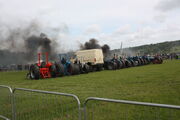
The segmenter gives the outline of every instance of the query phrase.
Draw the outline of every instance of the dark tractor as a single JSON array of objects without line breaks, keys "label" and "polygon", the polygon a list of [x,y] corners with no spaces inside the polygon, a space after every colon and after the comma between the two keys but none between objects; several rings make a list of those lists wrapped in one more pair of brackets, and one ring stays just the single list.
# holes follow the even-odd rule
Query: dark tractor
[{"label": "dark tractor", "polygon": [[159,56],[153,56],[155,57],[150,57],[150,61],[154,64],[162,64],[163,63],[163,59]]},{"label": "dark tractor", "polygon": [[[76,63],[76,64],[71,61],[71,57],[67,54],[59,54],[60,62],[56,63],[56,69],[60,71],[57,71],[58,75],[60,72],[61,77],[63,75],[75,75],[80,74],[80,68],[79,64]],[[61,69],[62,68],[64,69]]]},{"label": "dark tractor", "polygon": [[121,65],[120,64],[116,56],[115,55],[114,53],[114,57],[111,59],[105,60],[104,63],[104,68],[108,70],[114,70],[119,69],[117,68]]}]

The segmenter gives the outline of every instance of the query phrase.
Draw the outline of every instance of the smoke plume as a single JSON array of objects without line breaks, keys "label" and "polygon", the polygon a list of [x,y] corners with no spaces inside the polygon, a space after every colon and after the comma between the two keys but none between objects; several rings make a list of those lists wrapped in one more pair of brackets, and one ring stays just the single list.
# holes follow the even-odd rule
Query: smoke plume
[{"label": "smoke plume", "polygon": [[110,47],[106,44],[101,47],[101,48],[103,52],[103,53],[108,54],[110,51]]},{"label": "smoke plume", "polygon": [[43,53],[48,52],[49,54],[49,58],[54,60],[56,56],[56,48],[57,42],[56,44],[56,39],[49,39],[46,34],[41,32],[41,26],[36,23],[32,23],[30,24],[25,26],[17,27],[13,28],[5,26],[6,27],[1,27],[0,31],[2,31],[0,34],[0,36],[3,36],[0,39],[1,44],[0,45],[0,64],[22,64],[33,63],[37,61],[37,53],[39,52]]},{"label": "smoke plume", "polygon": [[32,57],[28,57],[31,55],[37,55],[37,52],[39,52],[43,53],[48,52],[50,56],[51,59],[55,59],[55,54],[56,56],[55,48],[57,48],[50,43],[54,42],[48,38],[44,33],[41,33],[40,36],[37,36],[33,35],[29,37],[25,40],[25,44],[27,56],[26,58],[30,60],[34,60],[33,59],[31,59],[35,57],[30,58]]},{"label": "smoke plume", "polygon": [[98,41],[97,40],[93,38],[94,39],[90,39],[87,43],[86,41],[84,45],[82,43],[80,47],[82,50],[93,49],[100,49],[101,47],[98,43]]},{"label": "smoke plume", "polygon": [[85,42],[85,43],[80,45],[80,49],[82,50],[93,49],[102,49],[104,56],[105,57],[107,57],[110,52],[110,47],[106,44],[105,43],[102,47],[98,42],[98,40],[97,40],[93,38],[91,39],[87,42]]}]

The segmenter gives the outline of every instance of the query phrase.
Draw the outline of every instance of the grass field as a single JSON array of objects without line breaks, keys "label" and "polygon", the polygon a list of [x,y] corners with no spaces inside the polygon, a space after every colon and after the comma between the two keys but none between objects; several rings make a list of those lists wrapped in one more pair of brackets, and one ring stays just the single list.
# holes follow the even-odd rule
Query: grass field
[{"label": "grass field", "polygon": [[118,99],[131,100],[146,102],[152,102],[156,103],[169,104],[180,105],[180,60],[173,60],[171,61],[164,61],[164,64],[149,65],[118,70],[114,71],[104,71],[85,74],[75,76],[71,76],[63,77],[52,79],[30,80],[25,79],[27,71],[19,72],[0,72],[0,84],[9,86],[13,87],[17,87],[43,90],[54,91],[58,92],[71,93],[76,95],[80,98],[81,102],[84,102],[85,98],[90,97],[88,96],[99,97]]}]

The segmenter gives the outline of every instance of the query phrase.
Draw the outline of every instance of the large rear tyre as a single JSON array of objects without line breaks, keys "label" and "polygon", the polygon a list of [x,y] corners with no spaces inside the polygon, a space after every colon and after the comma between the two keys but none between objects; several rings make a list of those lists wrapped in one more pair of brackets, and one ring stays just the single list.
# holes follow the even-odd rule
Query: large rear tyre
[{"label": "large rear tyre", "polygon": [[84,64],[83,68],[81,69],[83,69],[83,73],[89,73],[90,70],[89,65],[85,64]]},{"label": "large rear tyre", "polygon": [[122,66],[122,68],[126,68],[126,65],[124,60],[121,60]]},{"label": "large rear tyre", "polygon": [[129,62],[131,61],[126,60],[125,63],[126,67],[129,68],[127,67],[132,67],[131,63]]},{"label": "large rear tyre", "polygon": [[80,68],[78,64],[71,64],[72,66],[72,75],[75,75],[80,74]]},{"label": "large rear tyre", "polygon": [[142,63],[140,59],[136,60],[138,61],[138,66],[141,66],[142,64]]},{"label": "large rear tyre", "polygon": [[112,64],[108,64],[107,67],[108,70],[113,70],[113,65]]},{"label": "large rear tyre", "polygon": [[64,76],[64,68],[63,64],[59,63],[55,63],[56,69],[56,76],[60,77],[63,76]]},{"label": "large rear tyre", "polygon": [[96,71],[102,71],[103,69],[103,65],[96,65]]},{"label": "large rear tyre", "polygon": [[56,77],[56,67],[53,63],[53,65],[51,65],[49,69],[50,71],[51,77],[54,78]]},{"label": "large rear tyre", "polygon": [[121,62],[117,60],[115,62],[117,66],[117,69],[120,69],[121,67]]},{"label": "large rear tyre", "polygon": [[73,75],[80,74],[80,68],[78,64],[72,64],[72,63],[68,65],[67,69],[68,75]]},{"label": "large rear tyre", "polygon": [[134,61],[134,66],[138,66],[138,61]]},{"label": "large rear tyre", "polygon": [[111,62],[107,63],[107,69],[110,70],[116,70],[117,68],[117,64],[114,62]]},{"label": "large rear tyre", "polygon": [[130,60],[129,61],[131,65],[131,67],[134,67],[135,65],[134,61]]},{"label": "large rear tyre", "polygon": [[40,72],[39,67],[35,64],[30,66],[30,70],[29,75],[30,73],[30,79],[36,79],[36,80],[40,79]]},{"label": "large rear tyre", "polygon": [[159,58],[159,62],[160,60],[159,64],[162,64],[163,63],[163,59],[161,58]]}]

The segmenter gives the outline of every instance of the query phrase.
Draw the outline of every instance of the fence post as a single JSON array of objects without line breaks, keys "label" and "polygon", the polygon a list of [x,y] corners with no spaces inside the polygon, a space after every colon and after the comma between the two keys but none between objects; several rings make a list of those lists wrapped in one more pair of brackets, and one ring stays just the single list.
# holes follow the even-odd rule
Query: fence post
[{"label": "fence post", "polygon": [[[4,85],[0,85],[1,88],[7,88],[9,90],[10,94],[11,107],[11,111],[12,117],[11,115],[12,118],[11,119],[14,120],[14,115],[13,117],[14,111],[14,104],[12,96],[13,98],[13,89],[11,87]],[[5,116],[0,115],[0,118],[2,118],[6,120],[9,120],[9,118],[3,117]]]},{"label": "fence post", "polygon": [[15,90],[13,88],[12,93],[11,99],[12,105],[12,118],[13,116],[12,120],[16,120],[16,115],[15,102],[14,92]]},{"label": "fence post", "polygon": [[84,104],[83,112],[84,114],[84,120],[88,119],[87,118],[86,111],[86,104]]}]

